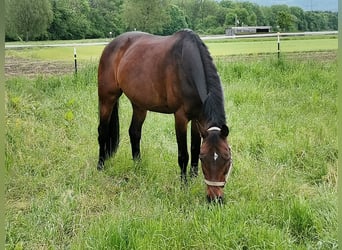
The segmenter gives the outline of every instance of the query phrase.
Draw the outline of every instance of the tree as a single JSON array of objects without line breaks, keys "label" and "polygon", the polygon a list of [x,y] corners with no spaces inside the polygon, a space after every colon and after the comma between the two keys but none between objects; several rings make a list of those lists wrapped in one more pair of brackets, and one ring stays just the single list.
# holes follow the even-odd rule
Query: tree
[{"label": "tree", "polygon": [[256,24],[259,25],[264,26],[262,25],[267,25],[267,21],[264,13],[262,8],[255,4],[255,8],[253,10],[254,14],[255,12],[256,18]]},{"label": "tree", "polygon": [[331,30],[338,30],[338,14],[337,12],[333,13],[335,12],[326,12],[328,25],[328,29]]},{"label": "tree", "polygon": [[6,8],[8,8],[6,12],[8,16],[6,17],[8,25],[8,33],[16,36],[21,39],[25,39],[27,41],[30,39],[34,39],[44,34],[47,30],[53,18],[53,14],[51,4],[49,0],[41,0],[37,1],[25,0],[14,0],[10,1],[6,1]]},{"label": "tree", "polygon": [[292,25],[293,25],[293,20],[292,15],[288,12],[283,11],[279,11],[277,14],[277,22],[281,30],[285,31],[289,31],[290,30]]},{"label": "tree", "polygon": [[243,26],[248,24],[248,19],[249,15],[248,11],[244,8],[240,8],[242,7],[238,8],[237,7],[236,12],[237,18],[239,21],[240,26]]},{"label": "tree", "polygon": [[89,18],[90,8],[88,0],[51,0],[53,8],[54,16],[53,21],[49,29],[50,39],[81,39],[89,37],[90,30],[91,24]]},{"label": "tree", "polygon": [[123,5],[123,20],[127,26],[127,30],[135,30],[135,29],[146,32],[153,33],[161,33],[166,19],[167,19],[166,11],[167,7],[167,0],[126,0]]},{"label": "tree", "polygon": [[338,12],[305,11],[298,7],[289,7],[285,5],[274,5],[270,7],[261,6],[247,1],[223,0],[90,0],[5,0],[6,30],[6,40],[53,39],[76,39],[105,37],[118,35],[125,31],[135,29],[156,34],[168,35],[187,27],[192,29],[199,33],[216,34],[224,32],[224,29],[230,26],[255,25],[271,25],[274,31],[281,30],[301,31],[338,30]]},{"label": "tree", "polygon": [[229,27],[232,26],[236,26],[238,25],[237,21],[238,23],[236,11],[232,9],[233,10],[228,10],[226,15],[225,22],[225,26]]},{"label": "tree", "polygon": [[255,13],[253,12],[251,12],[247,18],[247,25],[252,26],[256,26],[257,24],[257,17]]},{"label": "tree", "polygon": [[201,22],[200,20],[201,18],[201,9],[202,3],[201,5],[202,0],[177,0],[179,1],[174,1],[184,12],[186,17],[187,23],[190,29],[197,30],[197,28]]},{"label": "tree", "polygon": [[174,5],[171,5],[167,8],[166,13],[168,17],[166,22],[164,23],[163,28],[163,35],[170,35],[177,31],[188,27],[185,16],[183,12],[178,6]]},{"label": "tree", "polygon": [[236,4],[236,3],[231,0],[221,0],[219,3],[221,7],[222,5],[222,7],[227,9],[231,9],[235,8]]},{"label": "tree", "polygon": [[308,30],[311,31],[318,31],[320,30],[321,22],[321,15],[317,12],[309,11],[307,12],[306,13],[305,18],[308,24]]},{"label": "tree", "polygon": [[299,7],[290,7],[290,13],[293,15],[294,19],[295,27],[296,25],[295,30],[302,31],[308,30],[307,29],[307,24],[305,18],[305,14],[303,10]]},{"label": "tree", "polygon": [[123,32],[124,28],[123,21],[122,23],[121,17],[123,0],[90,0],[90,6],[92,10],[89,13],[89,19],[91,24],[91,28],[89,36],[93,38],[102,37],[114,36],[119,34]]}]

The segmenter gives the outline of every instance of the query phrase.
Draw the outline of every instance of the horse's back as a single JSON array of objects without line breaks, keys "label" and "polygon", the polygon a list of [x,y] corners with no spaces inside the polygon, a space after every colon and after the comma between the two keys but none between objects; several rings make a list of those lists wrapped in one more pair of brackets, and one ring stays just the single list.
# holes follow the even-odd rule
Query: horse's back
[{"label": "horse's back", "polygon": [[[191,60],[188,53],[183,52],[184,47],[192,53],[191,47],[195,45],[190,40],[184,43],[184,36],[189,35],[187,31],[175,33],[173,36],[157,36],[141,32],[130,32],[122,34],[115,39],[106,47],[101,56],[99,68],[99,86],[102,84],[110,85],[113,91],[114,89],[122,91],[130,99],[132,103],[145,109],[158,112],[169,113],[175,113],[184,103],[188,104],[192,99],[191,107],[186,108],[189,110],[196,106],[200,105],[200,101],[198,93],[189,82],[193,81],[193,76],[199,75],[203,77],[203,71],[194,71],[190,74],[191,68],[202,68],[200,56],[194,57],[198,60]],[[184,64],[189,65],[184,68]]]}]

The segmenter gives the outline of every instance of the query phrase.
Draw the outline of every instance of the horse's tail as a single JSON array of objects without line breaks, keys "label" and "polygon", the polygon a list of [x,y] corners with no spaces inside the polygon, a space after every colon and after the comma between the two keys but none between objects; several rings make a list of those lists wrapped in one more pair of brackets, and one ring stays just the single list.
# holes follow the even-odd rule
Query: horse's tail
[{"label": "horse's tail", "polygon": [[109,158],[116,152],[119,145],[119,117],[118,113],[119,101],[117,100],[113,105],[112,114],[111,112],[109,120],[105,121],[100,118],[100,123],[98,129],[99,154],[99,159],[97,168],[101,171],[104,167],[104,164],[105,160]]},{"label": "horse's tail", "polygon": [[107,139],[105,148],[107,157],[111,157],[117,151],[119,144],[120,136],[119,117],[118,113],[119,105],[119,100],[117,100],[114,105],[113,108],[109,123],[108,130]]}]

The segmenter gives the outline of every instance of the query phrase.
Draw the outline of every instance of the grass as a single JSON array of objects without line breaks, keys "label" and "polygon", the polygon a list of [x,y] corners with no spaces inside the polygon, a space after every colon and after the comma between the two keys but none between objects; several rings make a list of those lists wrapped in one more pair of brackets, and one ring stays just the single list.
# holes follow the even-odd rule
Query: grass
[{"label": "grass", "polygon": [[120,100],[121,138],[120,147],[115,157],[106,162],[105,172],[96,171],[97,156],[97,114],[96,64],[90,64],[79,72],[77,77],[71,75],[46,77],[42,76],[30,79],[20,77],[7,79],[6,87],[6,249],[337,249],[337,119],[336,115],[337,61],[300,61],[283,58],[279,61],[267,59],[228,63],[221,59],[215,60],[223,83],[228,123],[231,128],[230,141],[233,149],[234,169],[225,191],[225,202],[223,206],[207,205],[205,197],[205,188],[201,174],[186,187],[181,187],[178,168],[173,116],[149,113],[143,129],[142,148],[142,162],[135,164],[131,160],[129,138],[127,132],[131,114],[130,104],[124,96]]},{"label": "grass", "polygon": [[[14,57],[27,58],[37,60],[46,60],[69,61],[74,61],[74,47],[46,47],[28,48],[17,50],[6,50],[6,55]],[[88,61],[93,59],[97,61],[102,52],[104,45],[97,45],[95,46],[76,46],[77,58],[79,60]]]},{"label": "grass", "polygon": [[[272,53],[277,53],[277,37],[272,38],[262,39],[234,39],[214,41],[205,41],[213,56],[221,56],[234,55],[249,54]],[[314,51],[337,50],[337,36],[328,36],[326,37],[317,37],[314,39],[308,39],[305,37],[297,38],[299,37],[281,38],[281,52],[299,52]],[[73,60],[74,52],[72,45],[71,47],[42,47],[14,50],[6,49],[6,55],[11,56],[35,59],[44,60]],[[76,46],[77,50],[77,58],[80,60],[98,60],[105,45],[87,46]]]},{"label": "grass", "polygon": [[[233,42],[229,43],[225,42],[220,43],[216,42],[207,44],[213,56],[235,55],[244,54],[277,53],[277,38],[274,38],[274,40],[265,40],[255,41],[257,40],[245,41]],[[301,40],[290,40],[286,39],[281,41],[281,45],[280,46],[281,52],[299,52],[312,51],[333,50],[337,50],[337,39],[323,39]]]}]

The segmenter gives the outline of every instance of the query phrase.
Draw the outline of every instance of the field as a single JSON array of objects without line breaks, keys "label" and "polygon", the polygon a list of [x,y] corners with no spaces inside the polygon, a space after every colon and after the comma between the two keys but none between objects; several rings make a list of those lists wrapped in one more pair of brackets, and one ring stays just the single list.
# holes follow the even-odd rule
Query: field
[{"label": "field", "polygon": [[[14,45],[28,45],[37,47],[6,50],[5,67],[5,72],[6,76],[10,76],[23,75],[29,77],[39,74],[49,74],[51,75],[71,73],[74,71],[74,48],[77,48],[77,53],[78,67],[80,68],[90,63],[96,63],[105,45],[90,45],[84,46],[85,41],[54,41],[53,46],[59,43],[70,44],[70,46],[55,47],[42,47],[50,44],[46,42],[42,42],[19,43],[15,42],[9,44]],[[254,39],[236,39],[214,40],[206,41],[212,55],[216,57],[225,57],[224,60],[241,60],[241,58],[254,56],[260,58],[260,56],[266,57],[277,52],[277,42],[276,38]],[[287,37],[281,38],[281,53],[287,53],[287,56],[292,53],[302,53],[300,56],[296,55],[295,58],[311,58],[316,56],[311,53],[308,55],[302,52],[311,52],[318,53],[318,57],[324,57],[321,59],[331,59],[336,57],[337,43],[337,36],[333,35],[329,36],[297,37]],[[88,40],[88,43],[104,43],[109,42],[109,40]]]},{"label": "field", "polygon": [[[221,206],[207,204],[202,173],[186,187],[181,187],[178,168],[173,116],[149,113],[143,128],[142,149],[142,161],[136,164],[131,161],[129,138],[127,132],[131,114],[130,104],[124,96],[120,100],[121,138],[120,147],[115,157],[108,161],[103,172],[96,171],[97,155],[97,120],[96,57],[84,58],[85,63],[76,76],[71,73],[53,74],[7,75],[6,86],[6,249],[337,249],[337,114],[336,101],[337,83],[335,50],[328,47],[328,51],[296,54],[284,54],[278,61],[276,54],[259,57],[258,53],[231,57],[214,53],[217,67],[223,83],[227,118],[231,129],[230,140],[233,149],[234,165],[230,180],[225,189],[225,203]],[[11,58],[28,60],[25,51],[6,52]],[[210,43],[209,48],[214,50],[216,43]],[[321,53],[330,55],[322,60]]]},{"label": "field", "polygon": [[[8,50],[6,55],[42,60],[58,60],[63,61],[68,58],[73,59],[74,47],[77,49],[77,57],[81,60],[97,60],[102,52],[104,45],[81,46],[82,43],[76,43],[76,46],[65,47],[38,47],[16,50]],[[277,39],[275,36],[274,38],[234,39],[214,40],[206,42],[213,56],[221,56],[246,54],[277,53]],[[281,52],[293,52],[316,51],[337,50],[337,36],[332,35],[327,37],[320,36],[296,38],[281,38]],[[28,45],[37,45],[35,42]],[[101,40],[98,42],[110,42]],[[66,42],[72,44],[72,41]],[[88,41],[92,43],[97,41]]]}]

